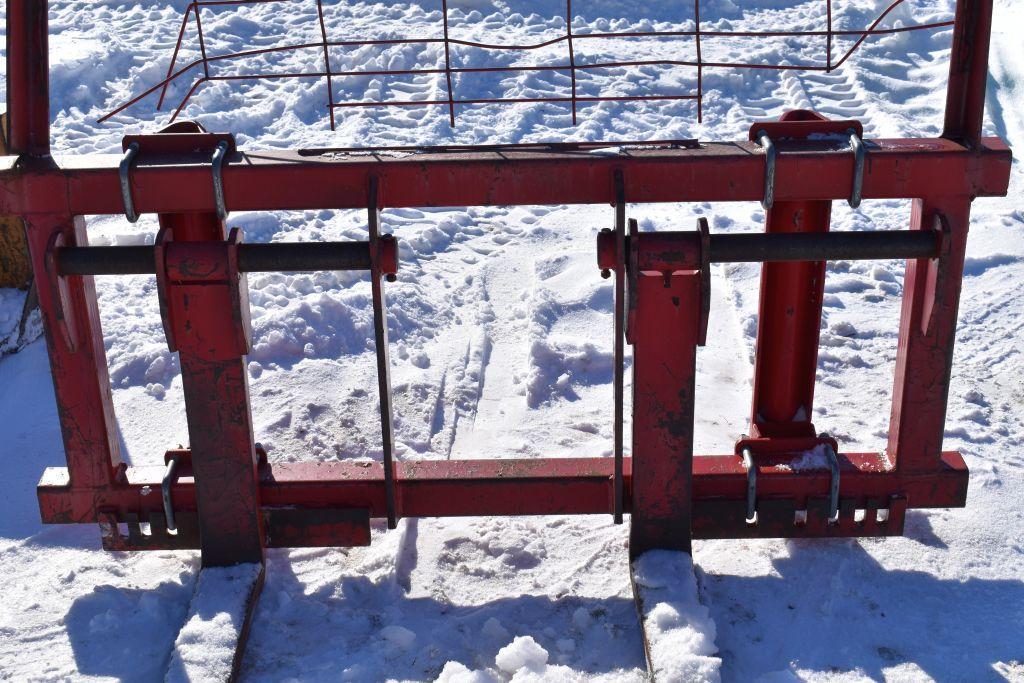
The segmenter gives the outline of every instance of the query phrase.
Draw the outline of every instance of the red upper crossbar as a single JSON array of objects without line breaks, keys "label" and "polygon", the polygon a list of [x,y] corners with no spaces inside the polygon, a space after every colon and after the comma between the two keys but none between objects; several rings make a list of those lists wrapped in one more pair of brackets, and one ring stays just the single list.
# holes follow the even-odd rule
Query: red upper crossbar
[{"label": "red upper crossbar", "polygon": [[[450,125],[455,126],[456,105],[535,103],[565,103],[571,106],[573,126],[577,121],[577,111],[580,106],[602,102],[643,101],[695,101],[698,123],[703,120],[703,69],[708,68],[727,68],[814,71],[830,72],[845,63],[867,37],[952,26],[953,20],[879,29],[879,24],[905,0],[895,0],[864,30],[840,30],[833,27],[832,0],[824,0],[826,21],[825,30],[757,31],[706,30],[701,28],[700,0],[694,0],[694,28],[686,30],[662,30],[574,33],[572,28],[573,0],[566,0],[565,34],[533,44],[497,44],[459,39],[450,37],[447,0],[441,0],[442,37],[333,40],[329,38],[322,0],[316,0],[321,41],[271,47],[213,55],[208,54],[201,16],[203,8],[263,4],[279,0],[195,0],[186,7],[166,78],[101,117],[100,122],[107,120],[143,99],[159,91],[158,109],[162,107],[169,84],[200,67],[203,73],[193,82],[169,119],[174,122],[199,87],[208,82],[280,79],[326,78],[331,130],[336,127],[335,108],[448,106]],[[640,95],[579,95],[577,87],[577,71],[641,66],[691,67],[696,69],[696,89],[690,93],[652,93]],[[822,37],[826,38],[823,63],[771,64],[736,61],[711,61],[703,58],[702,40],[723,37],[743,38],[794,37]],[[459,97],[453,84],[453,73],[549,72],[568,73],[571,91],[566,96],[554,93],[531,97]],[[446,97],[438,99],[353,101],[335,101],[333,78],[359,76],[402,76],[444,73]],[[330,47],[397,46],[402,45],[442,45],[444,54],[443,68],[390,69],[337,71],[332,68]],[[573,44],[578,41],[635,38],[680,38],[694,38],[696,59],[652,59],[579,62]],[[323,53],[324,70],[280,73],[254,71],[240,74],[218,74],[211,71],[211,65],[260,55],[298,51],[319,48]],[[529,65],[452,67],[452,46],[504,51],[533,51],[562,43],[566,45],[566,61],[553,64]],[[200,58],[180,68],[175,69],[191,17],[195,22]],[[856,37],[854,44],[837,59],[833,61],[833,40],[837,37]]]}]

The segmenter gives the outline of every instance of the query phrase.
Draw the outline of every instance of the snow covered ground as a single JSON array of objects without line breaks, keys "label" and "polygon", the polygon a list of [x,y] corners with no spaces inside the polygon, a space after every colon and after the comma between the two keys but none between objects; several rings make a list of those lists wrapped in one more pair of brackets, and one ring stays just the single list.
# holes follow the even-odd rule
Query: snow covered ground
[{"label": "snow covered ground", "polygon": [[[962,450],[973,473],[967,509],[909,513],[906,538],[862,541],[709,541],[696,543],[693,560],[725,681],[1024,681],[1024,308],[1018,293],[1024,274],[1024,174],[1015,162],[1009,198],[978,200],[974,208],[945,446]],[[376,527],[370,548],[272,551],[243,669],[245,680],[643,680],[644,654],[630,590],[625,528],[600,518],[403,520],[395,532]],[[612,221],[607,206],[385,210],[384,223],[403,245],[401,279],[388,289],[398,454],[402,458],[609,456],[611,445],[611,289],[594,268],[594,232]],[[462,107],[452,131],[444,107],[346,110],[336,134],[328,129],[323,80],[204,85],[185,113],[212,130],[231,130],[247,148],[608,139],[739,138],[751,121],[809,105],[830,116],[862,118],[869,136],[935,135],[940,127],[950,31],[942,30],[869,40],[850,62],[831,74],[707,70],[704,125],[696,125],[693,103],[602,104],[583,108],[575,129],[564,106]],[[0,679],[154,680],[164,673],[197,579],[196,553],[104,554],[95,527],[41,527],[33,489],[44,467],[64,462],[42,341],[0,361]],[[369,284],[358,274],[251,275],[254,348],[249,364],[256,434],[273,460],[379,458]],[[150,99],[103,126],[96,117],[164,75],[185,0],[51,0],[54,148],[64,152],[116,151],[124,134],[165,122]],[[885,443],[903,263],[837,263],[829,265],[815,422],[849,450],[880,449]],[[98,278],[101,313],[124,453],[135,464],[159,462],[165,449],[187,441],[177,358],[165,349],[153,277]],[[710,344],[699,353],[697,453],[725,453],[746,424],[759,269],[740,264],[715,270]],[[1011,0],[997,0],[986,129],[1024,150],[1024,8]],[[283,2],[203,13],[208,45],[213,52],[317,39],[314,0]],[[564,4],[548,0],[450,0],[453,37],[536,42],[564,32]],[[440,31],[439,1],[323,3],[334,36],[435,35]],[[310,211],[231,215],[250,242],[365,238],[365,216],[358,212]],[[817,0],[703,0],[703,27],[822,29],[824,3]],[[692,26],[692,4],[576,0],[573,31]],[[630,206],[643,230],[690,228],[705,215],[715,231],[759,231],[764,212],[752,204]],[[581,94],[690,90],[694,70],[641,68],[581,77]],[[368,77],[337,80],[336,99],[443,97],[444,77],[430,74],[387,83]],[[420,46],[352,49],[331,54],[336,68],[403,68],[438,64],[438,49]],[[820,56],[821,46],[798,41],[706,40],[703,54],[777,62],[785,55]],[[517,95],[568,88],[563,76],[515,75],[456,79],[462,96]],[[834,205],[834,230],[905,227],[907,202],[868,201],[857,211]],[[156,219],[146,215],[134,226],[115,216],[89,219],[92,243],[122,245],[152,242]],[[579,41],[576,55],[691,54],[692,41]],[[886,24],[950,19],[953,0],[907,0]],[[860,28],[889,4],[880,0],[834,0],[838,27]],[[259,62],[264,67],[319,69],[321,54],[316,51]],[[0,337],[20,310],[19,293],[0,290]],[[452,60],[481,60],[481,52],[457,48]],[[544,56],[501,54],[502,63]]]}]

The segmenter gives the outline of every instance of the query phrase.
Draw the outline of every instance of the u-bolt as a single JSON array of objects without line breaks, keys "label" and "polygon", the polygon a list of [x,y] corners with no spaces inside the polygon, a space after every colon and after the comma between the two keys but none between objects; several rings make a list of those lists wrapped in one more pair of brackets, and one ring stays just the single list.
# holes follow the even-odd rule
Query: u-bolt
[{"label": "u-bolt", "polygon": [[139,151],[139,144],[136,142],[132,142],[125,151],[122,159],[119,165],[119,173],[120,185],[125,217],[131,223],[137,222],[139,215],[135,208],[131,190],[131,171],[136,157]]},{"label": "u-bolt", "polygon": [[824,444],[827,455],[831,473],[830,492],[829,523],[838,523],[839,513],[840,471],[837,454],[830,444]]},{"label": "u-bolt", "polygon": [[777,156],[777,149],[765,130],[758,131],[758,142],[764,150],[765,156],[765,173],[764,196],[761,202],[763,209],[767,211],[771,209],[774,201],[774,187]]},{"label": "u-bolt", "polygon": [[755,523],[756,519],[756,491],[757,469],[750,448],[743,448],[741,452],[743,463],[747,471],[747,510],[746,521],[749,523]]},{"label": "u-bolt", "polygon": [[229,146],[227,141],[221,141],[213,153],[212,160],[213,189],[217,215],[220,220],[226,220],[228,214],[225,202],[222,173],[226,155]]},{"label": "u-bolt", "polygon": [[855,209],[859,207],[862,197],[863,178],[866,158],[866,148],[860,136],[852,130],[850,132],[850,144],[854,154],[854,161],[853,178],[850,198],[848,200],[850,207]]},{"label": "u-bolt", "polygon": [[168,461],[163,479],[161,484],[163,505],[165,514],[167,530],[171,531],[176,531],[176,527],[171,490],[176,478],[176,474],[179,460],[179,455],[172,455]]}]

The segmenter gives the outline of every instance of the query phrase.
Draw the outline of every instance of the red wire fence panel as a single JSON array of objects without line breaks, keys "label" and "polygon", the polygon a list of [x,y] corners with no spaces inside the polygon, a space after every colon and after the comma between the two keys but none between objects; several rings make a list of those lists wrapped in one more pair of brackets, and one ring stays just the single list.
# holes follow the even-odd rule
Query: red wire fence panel
[{"label": "red wire fence panel", "polygon": [[[569,105],[576,126],[580,107],[605,102],[693,101],[697,122],[703,122],[704,74],[705,69],[746,69],[831,72],[843,65],[869,37],[948,27],[955,23],[951,20],[879,28],[880,24],[906,0],[895,0],[863,29],[835,29],[833,0],[822,0],[825,25],[821,30],[788,30],[738,31],[704,27],[709,17],[702,16],[700,0],[680,2],[681,10],[692,11],[692,19],[683,16],[683,25],[692,27],[677,30],[573,31],[573,20],[576,16],[572,0],[565,0],[564,34],[527,44],[498,44],[451,37],[448,0],[440,0],[441,37],[335,38],[329,34],[323,0],[315,0],[319,41],[211,54],[201,20],[205,10],[281,2],[281,0],[193,0],[185,10],[165,78],[102,116],[102,123],[144,99],[159,93],[157,108],[163,108],[170,84],[189,78],[193,79],[169,118],[173,123],[200,87],[207,83],[291,79],[327,79],[327,108],[332,131],[336,126],[336,110],[371,107],[447,107],[450,126],[455,126],[457,105],[509,105],[527,103],[552,103]],[[579,73],[631,67],[683,67],[695,70],[695,86],[691,92],[650,92],[642,94],[582,95],[578,90]],[[819,60],[778,63],[705,59],[705,43],[724,38],[796,38],[820,40],[823,54]],[[351,77],[398,77],[434,74],[444,76],[444,96],[421,99],[336,100],[335,79]],[[442,46],[443,65],[412,68],[358,69],[333,69],[330,49],[411,45]],[[568,93],[544,92],[531,96],[505,96],[501,97],[459,96],[454,77],[471,74],[532,73],[567,75],[569,82]],[[669,38],[692,39],[695,57],[686,59],[657,56],[641,59],[613,59],[581,60],[578,50],[582,43],[628,39],[664,39]],[[533,52],[564,45],[564,53],[556,61],[542,64],[483,65],[453,66],[454,47],[475,48],[487,53],[508,52]],[[256,56],[316,49],[322,53],[322,69],[274,72],[247,69],[242,60]],[[194,26],[199,58],[180,66],[178,62],[189,27]],[[836,54],[836,38],[854,39],[850,48]],[[220,72],[217,68],[230,65],[242,66],[239,73]]]}]

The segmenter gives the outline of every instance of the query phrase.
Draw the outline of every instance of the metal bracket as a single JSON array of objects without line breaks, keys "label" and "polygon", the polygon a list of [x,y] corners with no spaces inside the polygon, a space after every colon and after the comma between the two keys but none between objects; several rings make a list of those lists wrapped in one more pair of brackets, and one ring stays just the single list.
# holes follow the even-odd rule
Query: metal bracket
[{"label": "metal bracket", "polygon": [[62,231],[56,231],[50,237],[44,257],[45,273],[52,301],[53,318],[55,326],[70,352],[75,353],[78,347],[78,331],[70,292],[66,278],[60,275],[57,263],[57,255],[60,249],[67,245],[67,234]]},{"label": "metal bracket", "polygon": [[132,142],[125,151],[119,166],[119,174],[121,194],[124,207],[124,214],[127,220],[131,223],[135,223],[139,219],[139,215],[135,208],[131,188],[131,172],[140,147],[138,142]]},{"label": "metal bracket", "polygon": [[923,334],[930,335],[934,333],[936,316],[935,312],[943,306],[944,291],[946,287],[946,281],[950,268],[950,258],[952,237],[950,224],[948,218],[941,211],[936,211],[932,219],[932,230],[936,235],[939,242],[938,257],[927,262],[931,284],[923,306],[921,324],[921,330]]},{"label": "metal bracket", "polygon": [[166,248],[168,243],[173,240],[173,230],[167,226],[161,226],[156,234],[153,251],[155,266],[155,275],[158,301],[160,310],[162,324],[169,351],[174,354],[178,349],[170,313],[170,305],[168,297],[170,291],[166,266]]},{"label": "metal bracket", "polygon": [[704,217],[699,217],[697,223],[697,228],[700,238],[700,307],[698,323],[697,346],[705,346],[707,338],[710,310],[710,296],[711,292],[710,271],[711,241],[708,220]]},{"label": "metal bracket", "polygon": [[851,208],[858,208],[862,199],[863,178],[867,151],[862,139],[852,128],[850,131],[850,144],[854,154],[854,161],[853,178],[850,198],[848,202]]},{"label": "metal bracket", "polygon": [[758,131],[758,142],[764,150],[765,158],[765,171],[764,194],[761,204],[764,210],[770,210],[774,202],[774,191],[775,175],[777,159],[777,149],[765,130]]},{"label": "metal bracket", "polygon": [[638,300],[639,256],[639,231],[637,219],[630,218],[627,222],[627,235],[625,261],[625,305],[626,309],[625,324],[625,335],[626,343],[633,345],[635,341],[637,322]]}]

